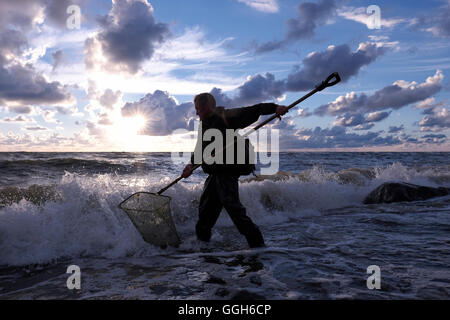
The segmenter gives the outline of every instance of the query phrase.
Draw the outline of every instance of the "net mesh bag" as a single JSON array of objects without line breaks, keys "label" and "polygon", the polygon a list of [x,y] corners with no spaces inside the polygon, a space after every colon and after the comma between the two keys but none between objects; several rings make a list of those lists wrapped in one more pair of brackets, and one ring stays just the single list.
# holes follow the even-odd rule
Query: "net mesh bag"
[{"label": "net mesh bag", "polygon": [[180,240],[170,213],[170,202],[171,198],[169,197],[146,192],[138,192],[123,201],[119,206],[123,210],[126,212],[137,229],[141,234],[146,242],[162,247],[167,247],[168,245],[177,247],[180,243]]}]

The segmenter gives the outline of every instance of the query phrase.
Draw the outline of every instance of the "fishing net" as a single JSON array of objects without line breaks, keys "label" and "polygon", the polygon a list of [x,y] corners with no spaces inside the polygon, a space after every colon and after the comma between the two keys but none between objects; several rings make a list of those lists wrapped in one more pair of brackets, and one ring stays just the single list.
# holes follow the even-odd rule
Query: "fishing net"
[{"label": "fishing net", "polygon": [[171,198],[169,197],[147,192],[138,192],[123,201],[119,206],[123,210],[125,211],[137,229],[141,234],[146,242],[162,247],[167,247],[168,245],[177,247],[180,242],[170,211],[170,202]]}]

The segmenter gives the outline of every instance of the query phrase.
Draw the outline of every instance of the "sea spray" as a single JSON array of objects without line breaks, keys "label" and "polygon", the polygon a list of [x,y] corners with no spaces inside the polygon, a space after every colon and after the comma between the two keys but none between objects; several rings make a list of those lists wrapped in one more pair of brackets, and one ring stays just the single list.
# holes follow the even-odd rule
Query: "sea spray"
[{"label": "sea spray", "polygon": [[[167,184],[178,174],[176,170],[170,173],[153,173],[123,175],[115,173],[101,174],[83,174],[66,172],[61,178],[51,184],[57,197],[49,197],[42,203],[33,203],[24,197],[6,205],[0,209],[0,265],[20,265],[34,263],[42,263],[62,258],[89,257],[115,258],[145,256],[161,250],[145,243],[124,212],[117,207],[120,202],[132,193],[139,191],[155,192]],[[362,200],[373,189],[385,181],[402,180],[413,183],[435,186],[449,186],[449,180],[444,179],[449,175],[449,166],[419,167],[408,167],[398,162],[384,167],[342,169],[357,174],[357,178],[343,178],[342,170],[336,172],[317,166],[298,172],[289,172],[281,179],[274,181],[268,179],[259,181],[241,177],[240,196],[249,216],[257,221],[263,229],[307,217],[324,215],[331,211],[343,214],[363,210]],[[171,213],[177,228],[181,232],[182,240],[195,239],[194,227],[197,219],[199,199],[203,188],[204,175],[197,175],[170,188],[165,194],[171,197]],[[216,225],[217,230],[231,226],[232,222],[224,211]],[[379,210],[393,210],[389,208],[384,209],[380,206]],[[441,182],[436,180],[440,177],[444,177]],[[197,247],[194,240],[192,246]]]},{"label": "sea spray", "polygon": [[55,201],[49,201],[42,205],[36,205],[24,199],[0,210],[0,264],[16,264],[39,263],[62,257],[85,256],[96,256],[112,258],[135,253],[145,244],[127,217],[117,206],[122,197],[120,192],[110,183],[108,175],[102,175],[95,177],[89,177],[66,173],[58,185],[57,190],[62,199]]}]

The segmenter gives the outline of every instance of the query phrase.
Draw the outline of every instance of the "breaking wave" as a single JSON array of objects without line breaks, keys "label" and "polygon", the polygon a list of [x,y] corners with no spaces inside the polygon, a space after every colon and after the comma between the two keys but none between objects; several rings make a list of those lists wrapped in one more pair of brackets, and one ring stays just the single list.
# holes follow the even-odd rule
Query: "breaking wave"
[{"label": "breaking wave", "polygon": [[[153,173],[142,176],[106,174],[88,175],[66,172],[58,182],[50,185],[35,185],[23,187],[8,187],[0,189],[0,265],[19,265],[49,262],[67,257],[78,257],[91,256],[109,258],[146,255],[162,250],[144,242],[125,213],[118,208],[118,204],[129,195],[138,191],[156,191],[172,180],[173,176],[163,176],[155,177]],[[342,208],[342,214],[349,207],[362,207],[362,201],[369,192],[380,184],[387,181],[402,181],[431,186],[450,186],[450,166],[432,167],[406,167],[399,163],[395,163],[389,166],[365,169],[353,168],[332,172],[317,166],[299,173],[283,172],[271,177],[243,178],[240,184],[241,201],[247,209],[249,216],[260,225],[282,223],[291,219],[309,215],[319,215],[329,210]],[[165,194],[172,198],[171,204],[172,216],[181,235],[192,235],[196,220],[198,203],[203,187],[201,183],[195,184],[182,182],[169,189]],[[231,225],[231,221],[226,215],[222,214],[217,227]]]}]

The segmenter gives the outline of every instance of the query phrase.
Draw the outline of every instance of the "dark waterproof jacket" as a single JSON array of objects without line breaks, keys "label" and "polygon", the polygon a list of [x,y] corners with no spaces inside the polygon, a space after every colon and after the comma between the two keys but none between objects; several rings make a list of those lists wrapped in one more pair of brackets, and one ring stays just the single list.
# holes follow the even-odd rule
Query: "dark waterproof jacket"
[{"label": "dark waterproof jacket", "polygon": [[[242,129],[256,122],[261,115],[267,115],[275,113],[278,105],[273,103],[262,103],[251,106],[239,108],[226,109],[223,107],[216,107],[214,112],[206,119],[201,122],[202,136],[198,138],[195,149],[196,154],[203,155],[206,147],[214,141],[206,141],[202,138],[206,130],[214,128],[219,130],[222,134],[223,140],[223,144],[226,145],[226,129]],[[226,152],[223,153],[223,164],[206,164],[202,159],[202,168],[204,172],[209,174],[220,173],[224,173],[238,175],[242,174],[240,171],[241,166],[226,164]],[[191,158],[191,164],[201,163],[199,161],[195,162],[194,153]]]}]

